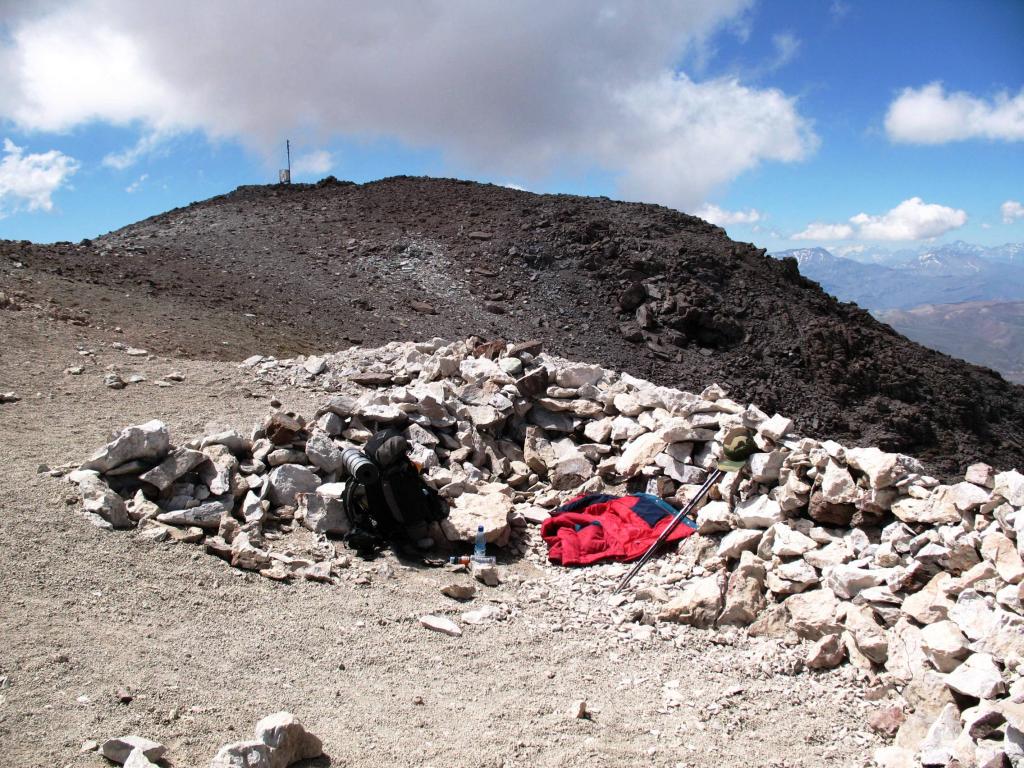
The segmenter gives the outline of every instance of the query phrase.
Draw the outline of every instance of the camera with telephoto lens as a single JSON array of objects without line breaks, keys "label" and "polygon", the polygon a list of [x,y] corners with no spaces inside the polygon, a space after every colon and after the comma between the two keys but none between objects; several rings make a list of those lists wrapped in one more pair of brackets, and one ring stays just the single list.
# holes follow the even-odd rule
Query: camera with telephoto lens
[{"label": "camera with telephoto lens", "polygon": [[379,476],[378,468],[363,452],[356,448],[347,448],[342,453],[342,459],[343,465],[348,474],[358,482],[365,485],[376,482]]}]

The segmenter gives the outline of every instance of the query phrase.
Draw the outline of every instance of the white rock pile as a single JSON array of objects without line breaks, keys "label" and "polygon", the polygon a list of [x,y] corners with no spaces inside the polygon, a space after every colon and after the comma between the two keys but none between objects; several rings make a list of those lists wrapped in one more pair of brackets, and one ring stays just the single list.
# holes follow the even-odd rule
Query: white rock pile
[{"label": "white rock pile", "polygon": [[[293,764],[321,756],[323,751],[320,739],[307,731],[299,720],[289,712],[282,711],[265,717],[255,725],[253,739],[225,744],[217,752],[210,764],[210,768],[286,768]],[[129,735],[106,740],[99,749],[100,754],[112,763],[129,768],[158,768],[168,749],[162,744],[137,735]],[[95,742],[87,743],[91,749],[96,747]]]},{"label": "white rock pile", "polygon": [[174,447],[159,421],[128,428],[70,476],[81,487],[85,512],[102,527],[138,527],[143,536],[198,541],[233,565],[284,579],[297,575],[328,580],[338,560],[324,538],[324,557],[305,560],[272,551],[267,541],[294,521],[321,535],[344,535],[348,525],[339,501],[343,486],[341,449],[363,443],[382,425],[404,429],[427,480],[453,507],[442,534],[450,540],[468,541],[483,523],[489,541],[513,554],[538,553],[523,531],[565,500],[582,493],[646,490],[680,507],[692,498],[720,457],[722,439],[738,426],[751,429],[759,448],[744,469],[715,485],[697,513],[698,536],[686,546],[696,554],[680,569],[678,555],[648,568],[630,599],[658,604],[649,624],[683,623],[699,627],[746,627],[751,635],[790,637],[807,643],[806,667],[825,670],[846,660],[905,701],[879,728],[895,735],[895,743],[875,754],[878,765],[1024,766],[1024,474],[971,465],[963,481],[948,485],[928,476],[913,457],[796,436],[790,419],[733,401],[715,384],[697,395],[653,384],[632,376],[546,355],[537,344],[449,342],[437,339],[291,360],[254,357],[242,364],[267,385],[306,387],[334,393],[311,421],[277,411],[248,437],[228,430]]}]

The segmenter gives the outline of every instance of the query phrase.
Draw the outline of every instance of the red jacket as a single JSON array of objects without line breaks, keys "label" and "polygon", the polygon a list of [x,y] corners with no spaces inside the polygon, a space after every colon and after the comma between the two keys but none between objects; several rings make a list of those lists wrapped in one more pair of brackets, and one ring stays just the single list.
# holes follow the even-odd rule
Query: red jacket
[{"label": "red jacket", "polygon": [[[603,561],[629,562],[642,556],[669,524],[676,513],[675,509],[658,497],[648,494],[638,494],[621,497],[604,494],[593,494],[577,497],[558,508],[541,526],[541,534],[549,548],[549,561],[562,565],[588,565]],[[690,536],[696,529],[685,518],[668,538],[667,542],[675,542]]]}]

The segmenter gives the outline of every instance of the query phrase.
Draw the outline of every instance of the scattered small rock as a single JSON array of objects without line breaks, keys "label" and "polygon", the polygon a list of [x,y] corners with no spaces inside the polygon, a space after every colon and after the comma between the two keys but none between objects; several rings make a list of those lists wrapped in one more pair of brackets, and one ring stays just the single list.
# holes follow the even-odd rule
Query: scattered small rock
[{"label": "scattered small rock", "polygon": [[882,735],[890,738],[894,736],[901,726],[906,720],[906,715],[900,707],[892,706],[871,713],[868,717],[868,724],[871,730]]},{"label": "scattered small rock", "polygon": [[123,765],[128,759],[130,754],[134,751],[140,752],[145,759],[152,761],[160,760],[167,751],[165,746],[157,742],[135,735],[130,735],[111,739],[104,742],[100,748],[100,753],[110,761]]},{"label": "scattered small rock", "polygon": [[476,593],[476,587],[471,584],[467,584],[456,583],[442,586],[440,590],[442,594],[457,600],[463,601],[472,599]]},{"label": "scattered small rock", "polygon": [[422,626],[433,631],[438,632],[454,637],[458,637],[462,635],[462,631],[456,623],[447,618],[431,615],[420,616],[419,622]]}]

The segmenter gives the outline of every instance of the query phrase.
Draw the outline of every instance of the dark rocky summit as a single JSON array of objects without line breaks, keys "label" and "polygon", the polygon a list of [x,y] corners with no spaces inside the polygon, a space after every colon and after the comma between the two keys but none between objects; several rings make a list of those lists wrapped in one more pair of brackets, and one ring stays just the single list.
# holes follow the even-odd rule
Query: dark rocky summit
[{"label": "dark rocky summit", "polygon": [[626,371],[672,387],[695,391],[719,382],[738,400],[792,416],[802,433],[915,454],[936,474],[954,474],[978,459],[1002,466],[1024,465],[1024,388],[1008,383],[995,373],[924,348],[899,335],[855,305],[841,303],[799,274],[795,260],[775,260],[753,245],[731,241],[720,228],[668,208],[565,195],[543,195],[455,180],[398,177],[361,185],[326,179],[315,185],[241,187],[233,192],[153,217],[91,241],[40,245],[0,240],[0,311],[34,304],[61,320],[123,329],[150,349],[189,356],[241,359],[254,352],[285,355],[431,337],[539,338],[551,352]]}]

